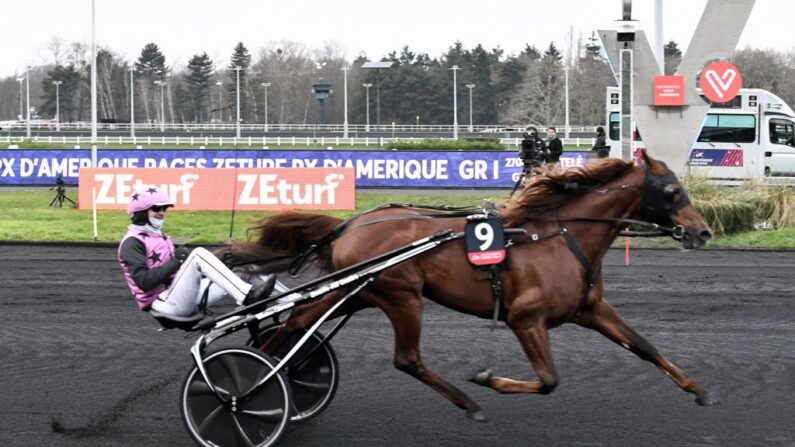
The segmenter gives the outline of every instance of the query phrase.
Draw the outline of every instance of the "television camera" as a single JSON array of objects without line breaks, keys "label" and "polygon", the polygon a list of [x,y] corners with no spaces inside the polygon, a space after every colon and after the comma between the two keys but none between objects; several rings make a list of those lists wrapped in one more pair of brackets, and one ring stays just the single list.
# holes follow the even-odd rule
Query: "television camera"
[{"label": "television camera", "polygon": [[49,205],[50,207],[54,207],[57,202],[59,207],[63,207],[64,201],[68,201],[74,206],[76,205],[73,200],[66,196],[65,191],[65,183],[63,179],[59,176],[56,180],[56,186],[48,189],[51,190],[55,190],[56,194]]},{"label": "television camera", "polygon": [[537,128],[531,126],[527,128],[525,133],[523,134],[518,155],[522,162],[523,168],[521,173],[510,195],[512,197],[525,178],[533,175],[533,169],[540,166],[547,161],[547,150],[546,143],[539,137]]}]

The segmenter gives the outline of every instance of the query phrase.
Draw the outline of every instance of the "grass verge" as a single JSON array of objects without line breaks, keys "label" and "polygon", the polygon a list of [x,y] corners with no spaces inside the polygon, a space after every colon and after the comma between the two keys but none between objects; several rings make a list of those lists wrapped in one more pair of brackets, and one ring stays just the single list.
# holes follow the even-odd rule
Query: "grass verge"
[{"label": "grass verge", "polygon": [[[25,189],[0,189],[0,240],[13,241],[93,241],[92,214],[90,210],[78,210],[70,207],[54,208],[48,206],[54,196],[54,191],[37,188]],[[165,230],[173,236],[194,244],[215,244],[228,242],[231,212],[199,212],[180,211],[168,213]],[[390,194],[378,192],[361,192],[357,194],[357,209],[350,211],[336,211],[327,213],[343,218],[391,202],[410,203],[426,205],[480,206],[486,198],[500,203],[508,193],[489,197],[487,193],[474,191],[465,193],[447,194]],[[718,236],[710,243],[710,247],[748,249],[795,249],[795,227],[763,231],[745,231]],[[124,211],[98,211],[98,241],[109,242],[119,241],[126,231],[129,220]],[[247,229],[267,214],[263,212],[237,211],[232,238],[237,241],[248,239]],[[633,238],[630,245],[635,248],[679,248],[679,244],[667,238]],[[76,200],[76,189],[67,187],[67,196]],[[625,238],[619,238],[614,245],[623,246]]]}]

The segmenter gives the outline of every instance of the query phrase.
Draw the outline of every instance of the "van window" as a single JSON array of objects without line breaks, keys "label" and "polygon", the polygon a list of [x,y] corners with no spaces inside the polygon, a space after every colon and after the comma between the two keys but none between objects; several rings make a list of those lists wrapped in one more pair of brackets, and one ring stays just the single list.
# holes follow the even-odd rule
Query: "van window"
[{"label": "van window", "polygon": [[720,114],[708,114],[706,118],[697,142],[718,142],[745,143],[754,142],[756,135],[755,131],[756,123],[755,115]]},{"label": "van window", "polygon": [[792,121],[781,119],[771,119],[769,123],[770,142],[776,144],[783,144],[793,146],[795,146],[795,126]]},{"label": "van window", "polygon": [[609,127],[609,139],[615,141],[620,140],[620,112],[611,112],[609,118],[610,118]]}]

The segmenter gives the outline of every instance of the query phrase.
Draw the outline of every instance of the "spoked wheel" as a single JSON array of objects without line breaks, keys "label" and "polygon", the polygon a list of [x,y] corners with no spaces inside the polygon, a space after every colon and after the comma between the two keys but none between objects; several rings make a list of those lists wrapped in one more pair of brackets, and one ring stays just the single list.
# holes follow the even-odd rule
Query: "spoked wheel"
[{"label": "spoked wheel", "polygon": [[277,362],[262,352],[246,347],[219,350],[207,356],[204,362],[204,368],[220,396],[212,391],[196,366],[188,373],[182,389],[181,413],[189,433],[201,446],[251,446],[262,447],[274,445],[282,435],[289,421],[290,411],[293,405],[290,387],[280,371],[264,384],[258,387],[248,395],[244,396],[258,382],[272,371]]},{"label": "spoked wheel", "polygon": [[[339,373],[339,368],[336,356],[330,344],[326,343],[319,347],[324,338],[319,332],[315,332],[297,352],[283,370],[291,387],[293,402],[293,410],[291,420],[295,422],[305,421],[318,415],[331,403],[338,387]],[[298,342],[306,331],[300,331],[293,334],[270,355],[277,360],[283,358]],[[260,329],[260,338],[265,343],[278,329],[278,325]],[[254,340],[249,340],[248,345],[253,346]]]}]

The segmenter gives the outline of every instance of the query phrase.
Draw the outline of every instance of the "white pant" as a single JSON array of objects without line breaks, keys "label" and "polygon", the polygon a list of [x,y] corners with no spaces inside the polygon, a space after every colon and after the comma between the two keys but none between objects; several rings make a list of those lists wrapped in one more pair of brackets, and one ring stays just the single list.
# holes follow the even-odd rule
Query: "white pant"
[{"label": "white pant", "polygon": [[[216,257],[206,249],[200,247],[193,250],[177,272],[170,287],[159,296],[152,304],[152,309],[162,313],[180,316],[187,316],[196,313],[205,289],[209,286],[207,305],[213,304],[225,296],[231,296],[240,306],[249,291],[253,286],[241,279]],[[210,281],[202,281],[203,277]]]}]

